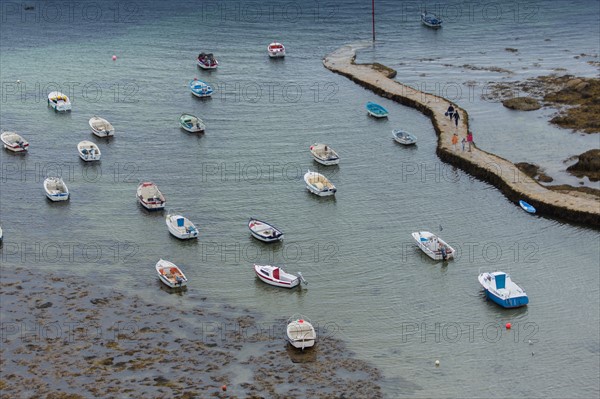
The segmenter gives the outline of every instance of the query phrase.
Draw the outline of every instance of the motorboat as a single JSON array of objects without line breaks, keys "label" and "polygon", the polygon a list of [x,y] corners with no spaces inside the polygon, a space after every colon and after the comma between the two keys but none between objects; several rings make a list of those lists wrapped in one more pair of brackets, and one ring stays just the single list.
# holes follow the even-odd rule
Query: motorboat
[{"label": "motorboat", "polygon": [[288,320],[286,331],[287,340],[293,347],[304,350],[305,348],[309,348],[315,345],[317,337],[315,329],[309,319],[301,315],[293,315]]},{"label": "motorboat", "polygon": [[87,162],[92,161],[96,161],[100,160],[101,152],[98,146],[94,143],[90,141],[82,141],[78,143],[77,148],[79,155],[81,159]]},{"label": "motorboat", "polygon": [[158,274],[160,281],[162,282],[170,288],[181,288],[187,285],[188,280],[184,274],[178,266],[171,262],[161,259],[156,263],[155,268]]},{"label": "motorboat", "polygon": [[4,148],[10,151],[15,152],[24,152],[28,150],[29,145],[28,141],[18,134],[14,132],[4,132],[0,135],[0,139],[4,146]]},{"label": "motorboat", "polygon": [[287,288],[293,288],[299,285],[301,281],[306,283],[301,273],[294,275],[286,272],[280,267],[268,265],[258,265],[254,264],[254,269],[257,276],[261,281],[273,286]]},{"label": "motorboat", "polygon": [[180,126],[185,130],[192,133],[200,133],[205,131],[205,123],[199,118],[193,115],[184,113],[180,117],[179,122],[180,120]]},{"label": "motorboat", "polygon": [[111,123],[110,123],[105,119],[97,116],[93,116],[93,117],[89,119],[89,126],[91,127],[92,133],[98,137],[109,137],[114,136],[115,130]]},{"label": "motorboat", "polygon": [[150,211],[161,210],[166,206],[166,200],[156,184],[149,182],[142,182],[137,189],[137,198],[141,205],[146,209]]},{"label": "motorboat", "polygon": [[283,240],[284,235],[282,231],[271,224],[254,218],[250,218],[248,222],[248,227],[253,237],[261,241],[269,243]]},{"label": "motorboat", "polygon": [[420,249],[431,258],[434,260],[444,260],[453,259],[455,255],[455,250],[446,242],[431,232],[425,231],[421,231],[419,232],[413,232],[412,235]]},{"label": "motorboat", "polygon": [[388,117],[389,113],[384,107],[376,103],[372,102],[367,102],[365,106],[367,110],[368,114],[376,118],[383,118]]},{"label": "motorboat", "polygon": [[424,13],[421,13],[421,22],[425,25],[432,28],[439,28],[442,26],[443,20],[434,14],[426,12],[422,12]]},{"label": "motorboat", "polygon": [[488,298],[499,305],[505,308],[514,308],[526,305],[528,304],[528,296],[522,288],[512,281],[511,276],[501,271],[490,273],[482,273],[477,277],[484,290]]},{"label": "motorboat", "polygon": [[188,219],[180,215],[174,214],[168,214],[166,217],[166,224],[170,233],[174,236],[182,240],[197,238],[199,233],[197,229],[193,223]]},{"label": "motorboat", "polygon": [[67,186],[64,182],[62,178],[58,177],[49,177],[44,180],[43,184],[46,195],[51,201],[55,202],[64,201],[68,200],[70,195]]},{"label": "motorboat", "polygon": [[58,91],[54,91],[48,94],[48,105],[56,111],[54,112],[60,112],[71,111],[72,107],[70,100],[66,95]]},{"label": "motorboat", "polygon": [[219,64],[217,60],[214,57],[212,53],[205,53],[203,52],[198,55],[197,59],[197,63],[200,68],[207,70],[212,70],[217,68]]},{"label": "motorboat", "polygon": [[278,42],[273,42],[269,44],[267,48],[269,57],[274,58],[280,58],[285,57],[286,52],[285,48],[283,44]]},{"label": "motorboat", "polygon": [[210,97],[213,93],[213,88],[207,83],[197,79],[197,77],[190,81],[189,87],[193,95],[197,97],[202,98]]},{"label": "motorboat", "polygon": [[309,170],[304,176],[304,180],[306,184],[307,189],[314,194],[320,196],[327,196],[334,195],[337,190],[335,186],[323,175],[317,172],[313,172]]},{"label": "motorboat", "polygon": [[412,145],[416,144],[417,140],[417,138],[412,134],[408,132],[401,130],[393,130],[392,134],[395,141],[401,144],[406,145]]},{"label": "motorboat", "polygon": [[332,148],[325,144],[316,143],[310,146],[310,151],[315,161],[321,164],[326,166],[339,164],[340,158],[338,154]]}]

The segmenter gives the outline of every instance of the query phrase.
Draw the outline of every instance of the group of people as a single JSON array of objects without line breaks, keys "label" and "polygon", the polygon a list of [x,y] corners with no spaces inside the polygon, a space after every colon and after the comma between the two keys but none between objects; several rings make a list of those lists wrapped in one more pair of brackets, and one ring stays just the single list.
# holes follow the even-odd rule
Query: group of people
[{"label": "group of people", "polygon": [[[462,151],[465,151],[465,146],[468,145],[468,152],[472,151],[473,136],[472,132],[468,131],[467,136],[461,140],[462,147]],[[447,116],[452,120],[453,118],[455,122],[456,129],[458,125],[458,121],[460,118],[458,110],[455,110],[451,104],[445,114]],[[458,143],[458,136],[456,132],[452,136],[451,142],[454,150],[455,150]]]}]

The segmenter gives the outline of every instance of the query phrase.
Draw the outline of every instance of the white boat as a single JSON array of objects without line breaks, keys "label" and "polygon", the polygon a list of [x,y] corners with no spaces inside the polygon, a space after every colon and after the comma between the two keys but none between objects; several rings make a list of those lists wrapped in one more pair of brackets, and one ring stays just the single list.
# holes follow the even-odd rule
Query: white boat
[{"label": "white boat", "polygon": [[166,217],[166,224],[171,234],[176,237],[183,240],[197,238],[199,233],[197,229],[193,223],[188,219],[180,215],[168,214]]},{"label": "white boat", "polygon": [[279,229],[272,225],[268,223],[254,218],[250,218],[248,222],[248,227],[253,237],[261,241],[269,243],[283,240],[284,236],[283,232]]},{"label": "white boat", "polygon": [[137,196],[138,200],[143,207],[150,211],[157,210],[162,210],[166,205],[166,200],[165,198],[158,188],[157,185],[151,182],[142,182],[137,189]]},{"label": "white boat", "polygon": [[212,70],[217,68],[219,64],[217,60],[214,57],[212,53],[203,53],[203,52],[198,55],[197,59],[197,63],[200,68],[207,70]]},{"label": "white boat", "polygon": [[54,112],[62,112],[71,110],[71,103],[69,99],[66,95],[58,91],[54,91],[48,94],[48,105],[56,111]]},{"label": "white boat", "polygon": [[446,260],[454,258],[455,250],[442,239],[430,232],[426,231],[412,233],[412,236],[421,250],[431,258],[435,260]]},{"label": "white boat", "polygon": [[268,50],[269,57],[274,58],[280,58],[285,57],[285,49],[284,45],[278,42],[273,42],[268,45],[267,51]]},{"label": "white boat", "polygon": [[307,189],[314,194],[321,196],[330,196],[335,194],[337,190],[336,188],[326,177],[319,173],[308,170],[308,171],[304,176],[304,180],[306,184]]},{"label": "white boat", "polygon": [[171,288],[179,288],[183,287],[187,285],[188,280],[180,268],[171,262],[161,259],[156,263],[155,268],[158,274],[160,280],[166,285]]},{"label": "white boat", "polygon": [[195,78],[189,82],[189,86],[190,90],[194,96],[201,98],[206,98],[212,96],[214,91],[212,87],[207,83]]},{"label": "white boat", "polygon": [[310,148],[311,153],[316,162],[326,166],[339,164],[340,158],[336,152],[326,144],[314,143],[316,144],[311,145]]},{"label": "white boat", "polygon": [[192,133],[200,133],[205,131],[205,125],[203,121],[199,118],[193,115],[184,113],[180,117],[180,126],[185,130]]},{"label": "white boat", "polygon": [[82,141],[78,143],[77,148],[80,158],[87,162],[92,161],[96,161],[100,160],[101,154],[99,147],[94,143],[90,141]]},{"label": "white boat", "polygon": [[4,148],[10,151],[15,152],[23,152],[28,150],[29,144],[23,137],[18,134],[14,132],[5,132],[0,135],[0,139],[4,145]]},{"label": "white boat", "polygon": [[393,137],[395,141],[401,144],[406,145],[411,145],[416,144],[417,140],[415,136],[408,132],[401,130],[393,130]]},{"label": "white boat", "polygon": [[259,279],[268,284],[278,287],[293,288],[299,285],[301,281],[306,283],[301,273],[294,275],[286,272],[280,267],[268,265],[258,265],[254,264],[254,269],[256,274]]},{"label": "white boat", "polygon": [[67,201],[69,198],[69,191],[67,187],[62,178],[58,177],[49,177],[44,180],[43,184],[46,195],[50,200],[55,202],[60,201]]},{"label": "white boat", "polygon": [[109,137],[114,136],[115,128],[107,120],[97,116],[93,116],[93,117],[89,119],[89,124],[94,135],[101,137]]},{"label": "white boat", "polygon": [[488,298],[499,305],[505,308],[513,308],[523,306],[528,304],[528,297],[524,290],[511,280],[510,276],[504,272],[498,271],[499,272],[487,273],[481,273],[478,278],[480,283],[484,289]]},{"label": "white boat", "polygon": [[288,324],[286,330],[287,339],[293,347],[300,349],[310,348],[315,344],[317,337],[315,329],[309,319],[301,315],[293,315],[288,320]]}]

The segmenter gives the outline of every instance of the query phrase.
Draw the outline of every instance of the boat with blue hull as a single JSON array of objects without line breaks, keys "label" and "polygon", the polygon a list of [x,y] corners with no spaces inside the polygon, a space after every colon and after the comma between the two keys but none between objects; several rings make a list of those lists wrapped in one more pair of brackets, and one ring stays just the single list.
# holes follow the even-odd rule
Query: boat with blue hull
[{"label": "boat with blue hull", "polygon": [[529,213],[534,214],[536,213],[536,208],[530,204],[522,200],[520,200],[519,203],[520,207],[524,210]]},{"label": "boat with blue hull", "polygon": [[368,102],[365,106],[367,110],[368,114],[376,118],[383,118],[388,116],[389,112],[382,106],[376,103],[372,102]]},{"label": "boat with blue hull", "polygon": [[207,83],[197,79],[195,78],[189,82],[189,87],[193,95],[197,97],[202,98],[210,97],[213,93],[213,88]]},{"label": "boat with blue hull", "polygon": [[491,273],[481,273],[478,278],[486,293],[487,298],[499,305],[505,308],[514,308],[527,305],[529,301],[527,295],[524,290],[511,280],[510,276],[504,272],[498,271]]}]

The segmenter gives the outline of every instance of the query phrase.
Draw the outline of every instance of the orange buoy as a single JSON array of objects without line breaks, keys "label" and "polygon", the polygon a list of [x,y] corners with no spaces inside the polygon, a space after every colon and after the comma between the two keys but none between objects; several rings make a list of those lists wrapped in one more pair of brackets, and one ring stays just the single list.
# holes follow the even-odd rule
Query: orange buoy
[{"label": "orange buoy", "polygon": [[510,322],[507,322],[506,325],[506,329],[511,329],[512,326]]},{"label": "orange buoy", "polygon": [[227,390],[227,386],[226,385],[222,385],[221,387],[222,391],[226,391]]}]

